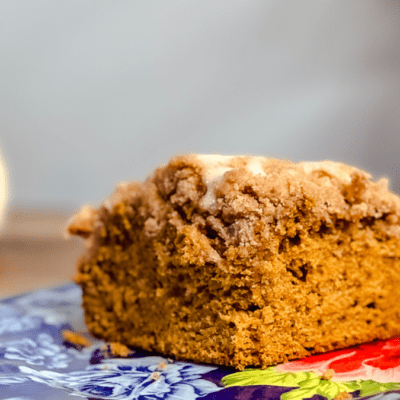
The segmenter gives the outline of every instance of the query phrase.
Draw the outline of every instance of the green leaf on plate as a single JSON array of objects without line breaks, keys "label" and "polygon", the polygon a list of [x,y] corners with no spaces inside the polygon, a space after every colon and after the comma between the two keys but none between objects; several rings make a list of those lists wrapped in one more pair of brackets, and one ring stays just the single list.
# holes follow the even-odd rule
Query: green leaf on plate
[{"label": "green leaf on plate", "polygon": [[400,383],[380,383],[372,380],[368,380],[366,381],[361,381],[360,384],[361,396],[368,396],[387,391],[399,390],[400,388]]},{"label": "green leaf on plate", "polygon": [[224,386],[237,386],[260,385],[280,386],[287,387],[298,387],[300,382],[309,380],[318,376],[312,372],[301,372],[295,373],[275,371],[274,366],[263,370],[257,369],[249,369],[229,375],[225,376],[222,381]]},{"label": "green leaf on plate", "polygon": [[316,388],[300,388],[285,393],[281,395],[281,400],[300,400],[310,398],[314,396],[317,392]]},{"label": "green leaf on plate", "polygon": [[301,400],[310,398],[315,395],[320,395],[330,400],[334,398],[338,393],[345,392],[350,393],[359,390],[362,396],[369,396],[388,391],[400,390],[400,383],[380,383],[372,380],[362,381],[346,381],[322,380],[319,375],[312,372],[298,372],[296,373],[276,371],[273,366],[264,370],[258,369],[249,369],[226,376],[222,379],[222,384],[227,387],[234,386],[267,385],[272,386],[291,387],[294,389],[281,395],[281,400]]},{"label": "green leaf on plate", "polygon": [[359,389],[359,385],[355,382],[335,382],[331,380],[320,380],[319,378],[315,378],[305,381],[299,383],[300,388],[285,393],[281,396],[281,400],[300,400],[304,399],[309,398],[317,394],[325,397],[328,399],[332,399],[338,394],[342,392],[351,392]]}]

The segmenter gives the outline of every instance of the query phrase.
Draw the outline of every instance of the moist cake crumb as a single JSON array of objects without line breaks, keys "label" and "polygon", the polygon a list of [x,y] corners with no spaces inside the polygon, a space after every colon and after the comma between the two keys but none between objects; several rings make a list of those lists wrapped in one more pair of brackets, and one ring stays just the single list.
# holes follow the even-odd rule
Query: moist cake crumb
[{"label": "moist cake crumb", "polygon": [[176,156],[167,164],[157,169],[143,182],[123,183],[98,209],[87,207],[70,222],[69,233],[83,237],[87,244],[87,251],[79,262],[76,280],[82,288],[86,323],[91,333],[100,339],[184,359],[243,368],[247,366],[267,366],[310,355],[400,335],[400,301],[397,295],[400,284],[400,199],[388,189],[386,180],[373,181],[368,173],[354,167],[330,161],[296,163],[260,157],[201,155]]}]

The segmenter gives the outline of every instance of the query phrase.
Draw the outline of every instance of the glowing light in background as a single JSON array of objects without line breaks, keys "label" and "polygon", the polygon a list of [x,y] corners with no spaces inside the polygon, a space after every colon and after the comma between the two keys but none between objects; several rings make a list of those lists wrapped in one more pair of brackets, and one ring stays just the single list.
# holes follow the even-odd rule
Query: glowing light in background
[{"label": "glowing light in background", "polygon": [[0,229],[3,227],[5,219],[5,213],[9,198],[9,172],[3,155],[0,149]]}]

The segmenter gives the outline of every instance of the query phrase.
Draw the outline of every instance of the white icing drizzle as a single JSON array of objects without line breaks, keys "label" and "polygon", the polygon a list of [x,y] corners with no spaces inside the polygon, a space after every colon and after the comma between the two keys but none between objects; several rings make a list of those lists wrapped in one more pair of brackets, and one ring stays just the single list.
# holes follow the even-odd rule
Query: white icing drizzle
[{"label": "white icing drizzle", "polygon": [[263,157],[252,157],[246,166],[246,170],[247,170],[253,174],[253,175],[257,175],[266,176],[266,174],[263,169],[262,167],[262,163]]},{"label": "white icing drizzle", "polygon": [[205,209],[208,209],[215,205],[216,200],[215,195],[215,189],[219,182],[221,182],[225,173],[233,169],[233,167],[229,166],[229,162],[232,160],[233,156],[211,155],[198,155],[197,158],[204,163],[205,167],[203,170],[206,186],[207,184],[207,191],[205,195],[200,202],[200,206]]},{"label": "white icing drizzle", "polygon": [[[352,180],[350,175],[357,169],[343,164],[339,164],[331,161],[323,161],[321,162],[303,162],[299,164],[303,167],[304,171],[308,174],[314,171],[320,170],[325,172],[338,179],[345,184],[350,184]],[[363,172],[364,175],[370,178],[370,175]]]},{"label": "white icing drizzle", "polygon": [[222,175],[226,172],[232,169],[232,168],[229,164],[234,157],[235,156],[211,155],[197,155],[196,158],[200,160],[205,166],[203,170],[206,180],[212,180]]},{"label": "white icing drizzle", "polygon": [[207,188],[206,194],[200,202],[200,206],[205,209],[209,209],[215,206],[216,201],[215,192],[216,187],[223,181],[225,173],[235,168],[230,161],[237,157],[241,157],[249,159],[245,167],[245,169],[255,175],[267,176],[266,175],[262,167],[262,163],[263,157],[230,156],[214,155],[199,155],[195,156],[206,166],[203,171]]}]

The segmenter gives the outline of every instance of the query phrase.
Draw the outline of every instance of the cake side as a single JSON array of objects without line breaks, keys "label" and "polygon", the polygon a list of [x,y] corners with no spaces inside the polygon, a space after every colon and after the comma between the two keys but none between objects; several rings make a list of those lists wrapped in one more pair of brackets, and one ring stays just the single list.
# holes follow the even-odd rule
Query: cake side
[{"label": "cake side", "polygon": [[[186,358],[205,359],[210,357],[223,363],[229,362],[221,359],[221,354],[231,347],[230,330],[215,311],[206,291],[190,292],[190,279],[196,281],[198,286],[205,286],[201,272],[202,267],[210,262],[214,263],[219,260],[218,254],[191,227],[184,224],[180,215],[170,204],[161,198],[154,183],[149,180],[141,184],[133,184],[127,189],[126,185],[117,189],[116,193],[97,210],[86,208],[71,221],[69,229],[70,234],[78,234],[86,238],[89,248],[81,260],[76,280],[83,288],[83,304],[87,324],[92,334],[107,341],[115,341]],[[196,260],[186,257],[183,250],[188,244],[196,247]],[[193,266],[184,275],[178,266],[188,266],[193,261]],[[213,336],[218,338],[212,346],[203,343]]]},{"label": "cake side", "polygon": [[[267,365],[306,355],[400,334],[400,308],[393,293],[399,283],[400,231],[399,223],[400,203],[398,198],[387,190],[385,182],[371,183],[368,174],[355,168],[331,162],[295,164],[256,157],[188,156],[175,157],[168,165],[160,168],[143,184],[133,184],[109,204],[70,224],[70,233],[86,236],[91,248],[81,262],[77,281],[82,285],[87,323],[93,335],[193,360],[243,367],[247,365]],[[89,234],[87,226],[94,227]]]}]

